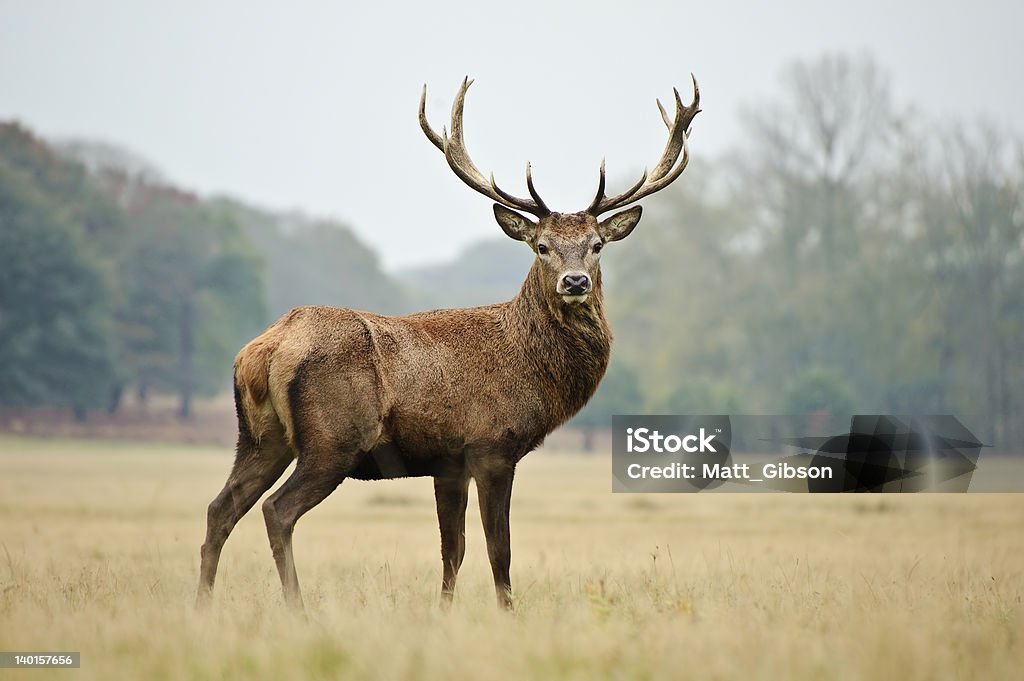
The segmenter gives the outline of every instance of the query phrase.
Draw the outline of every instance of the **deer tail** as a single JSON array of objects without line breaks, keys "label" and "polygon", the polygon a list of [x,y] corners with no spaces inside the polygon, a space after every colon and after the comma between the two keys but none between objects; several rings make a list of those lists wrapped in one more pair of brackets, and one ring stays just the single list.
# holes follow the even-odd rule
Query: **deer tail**
[{"label": "deer tail", "polygon": [[236,358],[234,366],[234,391],[241,446],[243,438],[258,446],[264,429],[265,419],[261,417],[266,410],[269,394],[270,359],[277,344],[259,337],[242,349]]}]

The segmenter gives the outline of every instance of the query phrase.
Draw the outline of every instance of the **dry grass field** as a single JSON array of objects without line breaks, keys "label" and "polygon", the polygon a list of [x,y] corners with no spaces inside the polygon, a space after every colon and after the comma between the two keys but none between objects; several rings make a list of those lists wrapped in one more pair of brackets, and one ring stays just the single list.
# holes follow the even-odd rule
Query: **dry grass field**
[{"label": "dry grass field", "polygon": [[612,495],[608,460],[538,452],[523,460],[512,505],[513,576],[518,611],[511,616],[496,610],[475,503],[470,501],[468,551],[455,606],[449,613],[438,609],[439,545],[429,479],[367,483],[349,481],[297,525],[295,551],[309,616],[286,613],[258,509],[246,516],[226,545],[213,606],[207,613],[192,609],[207,504],[223,483],[232,459],[228,449],[86,441],[0,440],[0,650],[82,651],[78,670],[1,670],[10,679],[516,679],[1018,679],[1024,675],[1024,494],[810,496],[778,494]]}]

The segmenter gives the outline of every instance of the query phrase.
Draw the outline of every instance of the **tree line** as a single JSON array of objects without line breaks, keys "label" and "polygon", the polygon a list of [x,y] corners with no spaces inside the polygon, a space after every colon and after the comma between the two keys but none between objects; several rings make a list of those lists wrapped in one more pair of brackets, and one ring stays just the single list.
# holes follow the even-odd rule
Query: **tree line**
[{"label": "tree line", "polygon": [[96,408],[116,412],[128,390],[144,401],[153,393],[176,394],[182,419],[191,416],[194,398],[228,388],[234,353],[272,319],[298,304],[332,303],[391,312],[404,311],[404,302],[379,267],[376,256],[343,225],[298,215],[276,214],[227,199],[204,199],[170,184],[144,164],[111,147],[78,143],[57,149],[16,123],[0,124],[0,406],[18,408],[45,406],[72,409],[80,418]]}]

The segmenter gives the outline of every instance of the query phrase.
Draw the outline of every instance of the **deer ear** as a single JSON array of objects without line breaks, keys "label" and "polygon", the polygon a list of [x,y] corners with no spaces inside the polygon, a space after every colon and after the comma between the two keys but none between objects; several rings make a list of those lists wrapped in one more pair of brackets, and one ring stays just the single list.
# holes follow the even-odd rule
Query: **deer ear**
[{"label": "deer ear", "polygon": [[502,229],[510,238],[521,241],[529,242],[534,236],[536,232],[536,224],[517,212],[516,212],[496,203],[493,207],[495,217],[499,225]]},{"label": "deer ear", "polygon": [[631,233],[638,223],[641,217],[642,211],[641,206],[637,206],[615,214],[599,223],[598,227],[598,231],[602,239],[606,242],[617,241],[623,239]]}]

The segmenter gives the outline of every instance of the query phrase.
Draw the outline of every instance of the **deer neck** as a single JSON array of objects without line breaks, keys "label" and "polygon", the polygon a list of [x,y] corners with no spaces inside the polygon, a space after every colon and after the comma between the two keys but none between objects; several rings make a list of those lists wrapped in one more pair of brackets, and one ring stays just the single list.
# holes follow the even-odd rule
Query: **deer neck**
[{"label": "deer neck", "polygon": [[597,388],[609,361],[612,336],[604,311],[600,272],[595,273],[593,289],[586,302],[581,304],[567,304],[555,292],[553,282],[545,282],[539,262],[535,261],[519,293],[504,310],[509,329],[514,329],[514,351],[522,352],[524,364],[533,369],[535,379],[543,388],[554,423],[553,428],[571,417],[583,407]]}]

